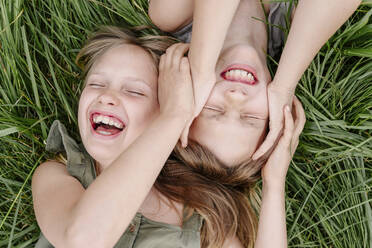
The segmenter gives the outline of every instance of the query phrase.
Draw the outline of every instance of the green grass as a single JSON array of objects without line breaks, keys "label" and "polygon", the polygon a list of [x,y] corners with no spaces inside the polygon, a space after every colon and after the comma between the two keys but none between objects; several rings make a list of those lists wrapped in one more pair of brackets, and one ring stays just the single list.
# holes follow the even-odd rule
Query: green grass
[{"label": "green grass", "polygon": [[[77,121],[77,102],[82,84],[78,68],[74,63],[75,56],[88,34],[98,26],[104,24],[130,26],[149,23],[146,15],[147,1],[99,0],[58,1],[50,0],[0,0],[0,247],[32,247],[39,234],[33,211],[30,182],[33,171],[48,155],[44,151],[44,145],[50,125],[54,119],[60,119],[68,126],[74,138],[78,138]],[[366,1],[343,27],[333,36],[316,57],[303,76],[296,92],[303,103],[306,112],[307,122],[296,154],[287,176],[287,223],[289,247],[372,247],[372,135],[372,17],[372,1]],[[146,29],[139,34],[159,34],[155,29]]]}]

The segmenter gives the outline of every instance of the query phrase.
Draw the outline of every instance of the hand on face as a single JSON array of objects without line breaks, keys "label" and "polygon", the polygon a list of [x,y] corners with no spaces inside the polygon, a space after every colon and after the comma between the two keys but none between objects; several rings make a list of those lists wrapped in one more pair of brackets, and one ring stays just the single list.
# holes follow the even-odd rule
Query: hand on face
[{"label": "hand on face", "polygon": [[282,111],[285,105],[291,106],[292,100],[293,100],[294,92],[285,90],[279,87],[273,82],[268,85],[268,95],[269,117],[269,132],[265,140],[251,158],[256,161],[259,158],[264,154],[273,146],[279,135],[282,130],[284,122],[283,117]]},{"label": "hand on face", "polygon": [[188,57],[184,57],[185,52],[189,49],[189,44],[177,43],[168,48],[165,54],[162,55],[160,60],[159,67],[158,96],[160,107],[160,114],[172,117],[181,118],[185,120],[186,122],[189,121],[194,112],[194,99],[190,69]]},{"label": "hand on face", "polygon": [[215,72],[214,71],[202,73],[196,72],[193,70],[191,71],[195,100],[195,110],[193,115],[191,119],[183,131],[181,137],[181,142],[183,147],[186,147],[188,142],[189,129],[194,119],[199,115],[207,101],[215,84],[216,80]]},{"label": "hand on face", "polygon": [[[280,186],[280,185],[284,185],[287,172],[289,164],[296,149],[299,141],[299,136],[303,129],[306,119],[304,111],[302,106],[299,100],[294,96],[292,114],[291,114],[289,105],[284,106],[284,128],[283,135],[281,136],[277,145],[271,154],[268,160],[262,169],[261,174],[264,184]],[[283,110],[280,111],[283,113]]]}]

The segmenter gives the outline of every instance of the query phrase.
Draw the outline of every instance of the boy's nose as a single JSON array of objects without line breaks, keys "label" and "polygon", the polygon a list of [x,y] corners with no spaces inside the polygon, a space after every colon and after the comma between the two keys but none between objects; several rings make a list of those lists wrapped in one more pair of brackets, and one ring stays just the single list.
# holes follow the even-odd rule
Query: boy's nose
[{"label": "boy's nose", "polygon": [[106,90],[106,91],[102,93],[99,97],[99,102],[106,105],[118,105],[119,103],[119,99],[114,92],[110,91],[111,90]]}]

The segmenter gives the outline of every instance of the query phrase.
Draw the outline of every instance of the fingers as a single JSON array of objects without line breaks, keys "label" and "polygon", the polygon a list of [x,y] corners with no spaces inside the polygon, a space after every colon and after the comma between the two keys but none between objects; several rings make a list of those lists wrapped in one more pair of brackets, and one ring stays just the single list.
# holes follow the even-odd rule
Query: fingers
[{"label": "fingers", "polygon": [[187,43],[176,43],[168,48],[166,51],[166,65],[169,66],[178,67],[179,69],[181,60],[184,56],[184,55],[189,48],[189,44]]},{"label": "fingers", "polygon": [[163,71],[166,63],[166,54],[162,54],[160,57],[159,66],[159,71]]},{"label": "fingers", "polygon": [[276,127],[272,129],[270,127],[270,130],[263,144],[261,144],[260,148],[253,154],[252,158],[253,160],[257,160],[259,158],[269,150],[274,144],[281,131],[282,127],[281,124],[280,126],[276,126]]},{"label": "fingers", "polygon": [[185,127],[181,135],[181,139],[180,137],[181,144],[183,148],[186,148],[188,144],[188,138],[189,130],[193,120],[190,120],[186,126]]},{"label": "fingers", "polygon": [[291,143],[294,131],[294,122],[293,117],[291,113],[290,108],[287,104],[286,107],[284,109],[284,128],[283,135],[280,140],[278,144],[278,146],[281,145],[285,145],[283,146],[289,147],[289,146]]},{"label": "fingers", "polygon": [[190,69],[190,67],[188,58],[187,57],[183,57],[181,58],[180,67],[180,71],[184,73],[189,73],[191,78]]},{"label": "fingers", "polygon": [[306,118],[304,110],[300,101],[299,101],[296,96],[293,101],[293,108],[296,117],[294,125],[294,131],[291,143],[291,155],[293,156],[294,153],[297,148],[299,141],[299,137],[304,127],[306,120]]},{"label": "fingers", "polygon": [[293,108],[295,111],[296,118],[294,126],[295,126],[294,135],[294,137],[298,138],[300,135],[303,129],[306,122],[306,118],[304,110],[301,103],[296,96],[293,101]]}]

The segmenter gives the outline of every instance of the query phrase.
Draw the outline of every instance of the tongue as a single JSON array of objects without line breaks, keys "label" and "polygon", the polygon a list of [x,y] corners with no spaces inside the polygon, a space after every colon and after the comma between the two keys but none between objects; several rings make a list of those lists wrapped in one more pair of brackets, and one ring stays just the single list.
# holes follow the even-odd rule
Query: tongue
[{"label": "tongue", "polygon": [[110,125],[99,125],[96,129],[95,131],[100,134],[103,135],[113,135],[118,133],[122,130],[117,129],[119,128],[108,126]]}]

